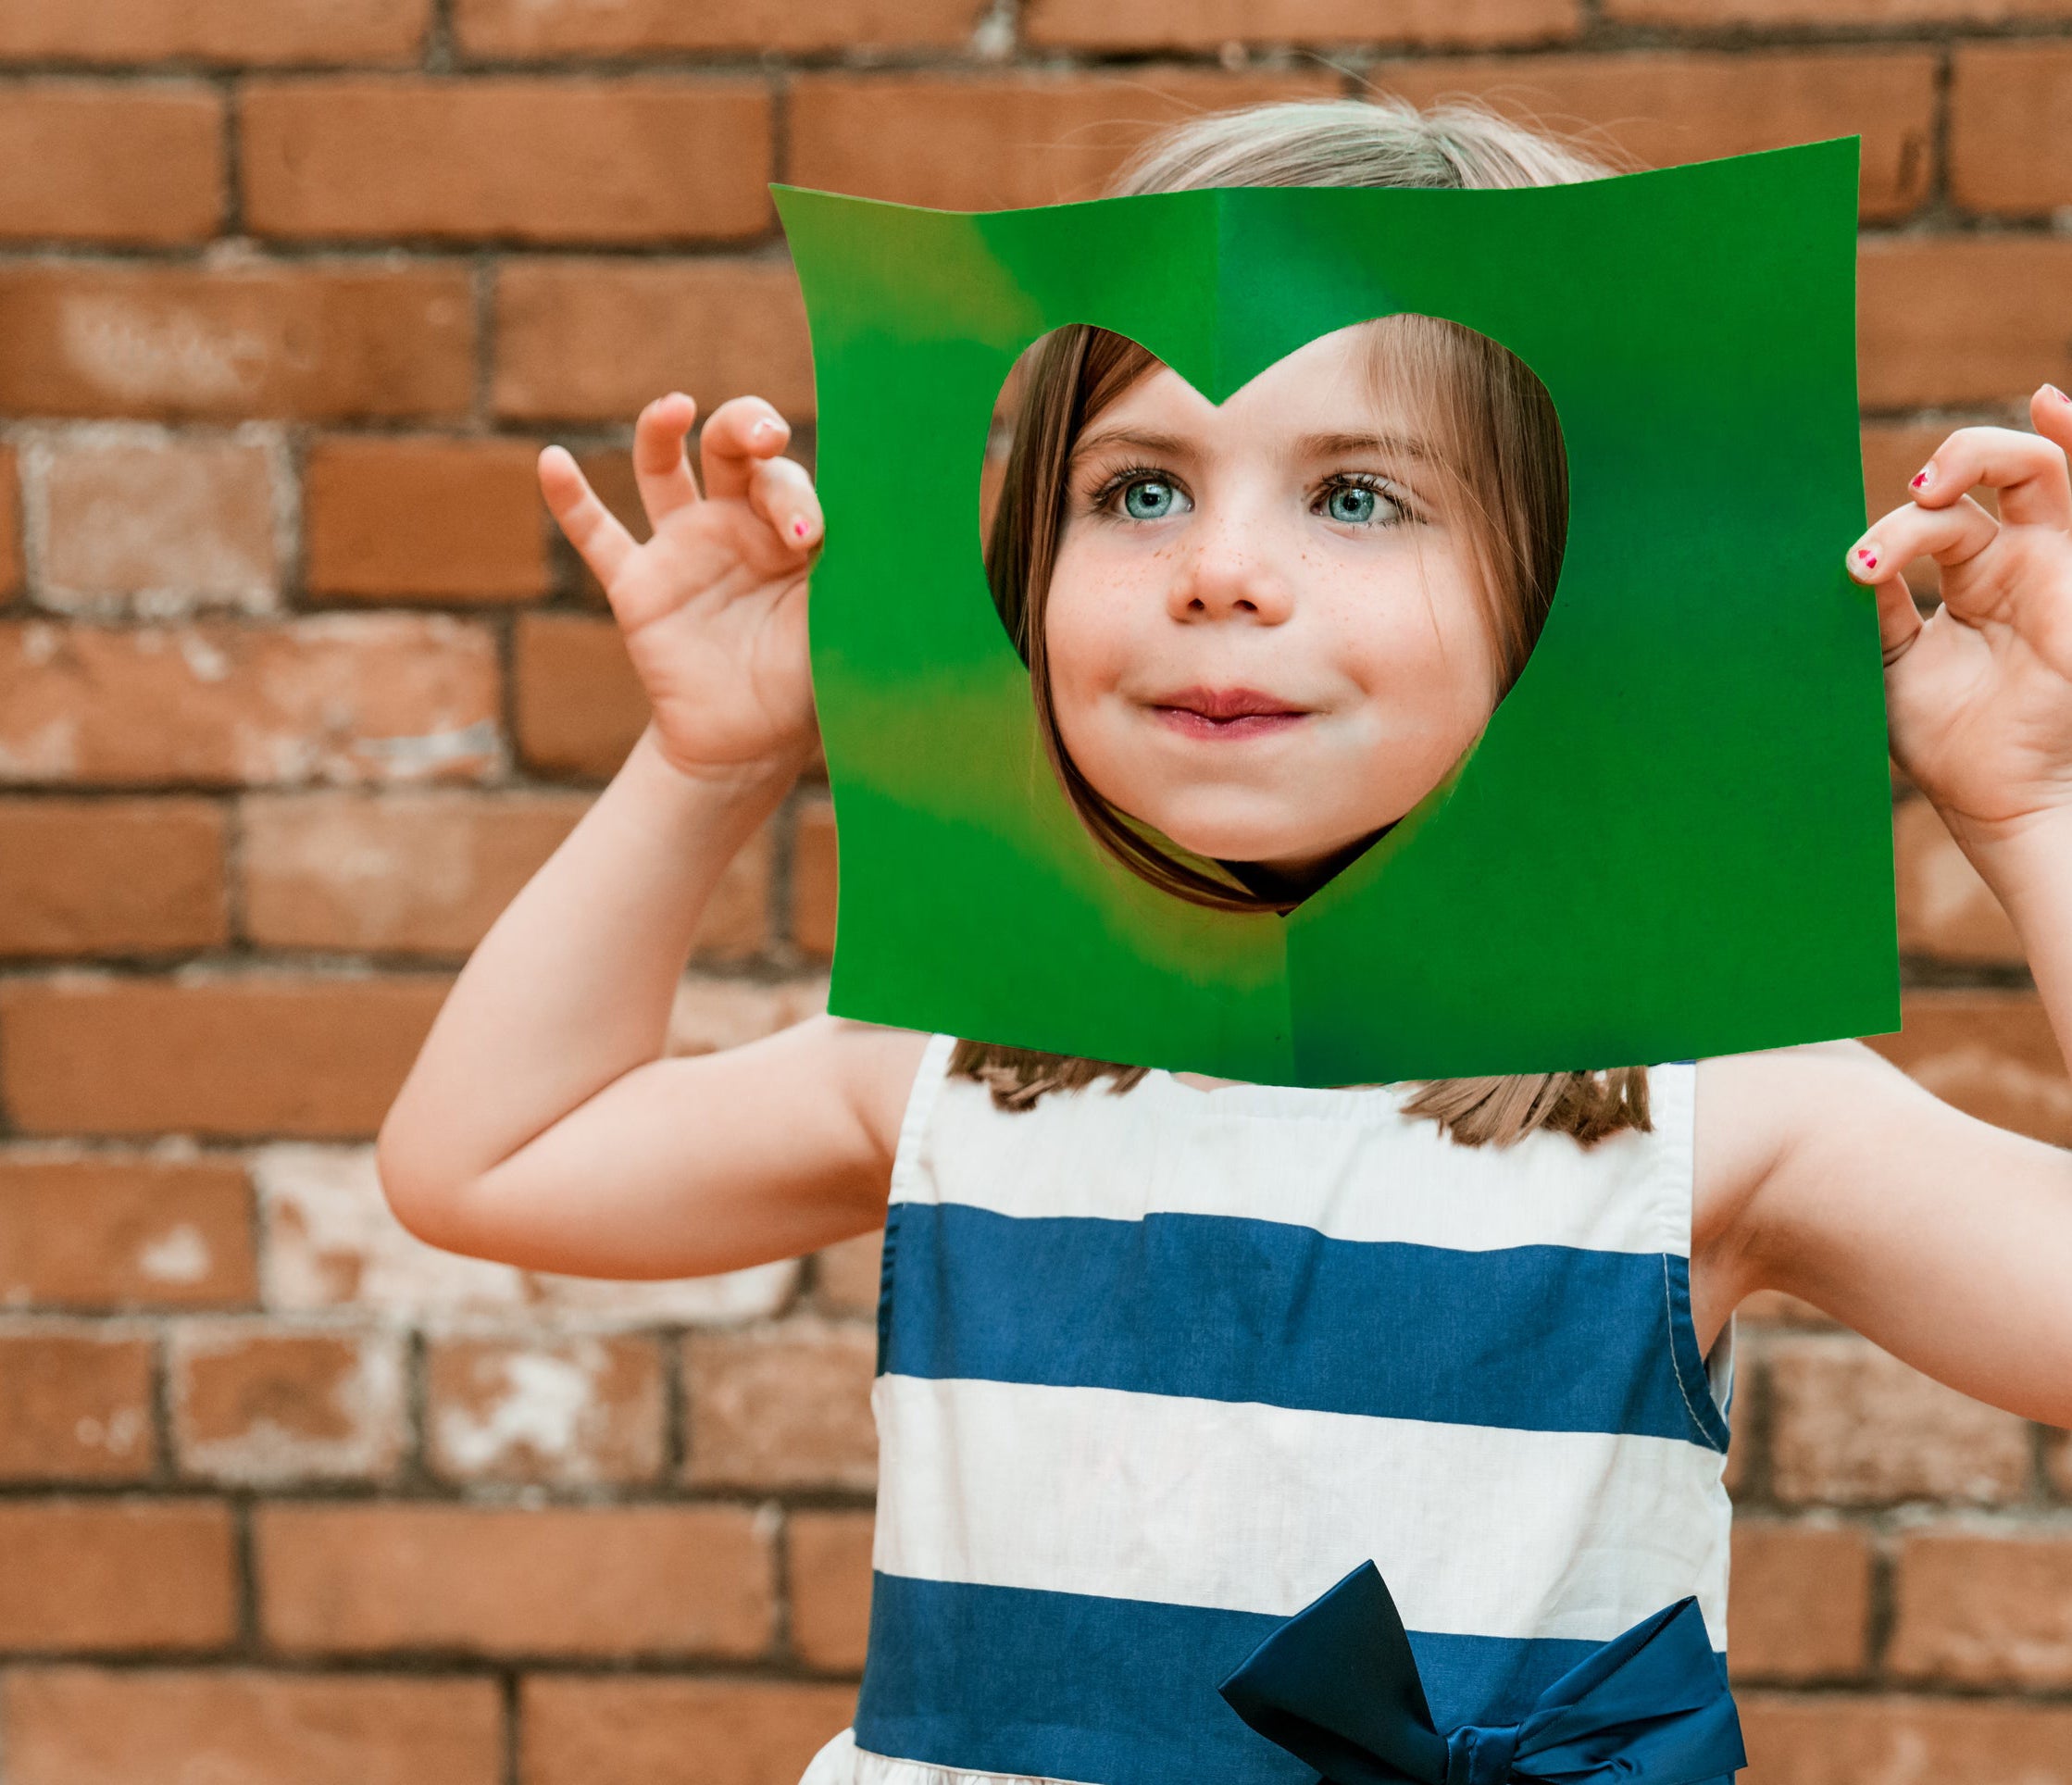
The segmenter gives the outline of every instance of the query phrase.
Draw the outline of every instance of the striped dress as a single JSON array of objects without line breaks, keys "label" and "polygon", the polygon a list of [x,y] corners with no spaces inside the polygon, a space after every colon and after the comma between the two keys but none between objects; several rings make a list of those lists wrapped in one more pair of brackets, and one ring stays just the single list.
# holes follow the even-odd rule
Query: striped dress
[{"label": "striped dress", "polygon": [[1723,1667],[1730,1504],[1723,1485],[1732,1327],[1705,1359],[1691,1320],[1692,1064],[1651,1068],[1652,1132],[1624,1131],[1591,1148],[1541,1131],[1506,1149],[1456,1146],[1430,1121],[1404,1117],[1402,1089],[1193,1088],[1158,1070],[1121,1095],[1103,1083],[1004,1113],[977,1081],[946,1076],[952,1037],[927,1047],[901,1128],[889,1210],[874,1402],[881,1459],[868,1652],[855,1721],[812,1763],[803,1785],[960,1785],[1028,1779],[1100,1785],[1310,1785],[1316,1775],[1238,1720],[1215,1688],[1270,1629],[1370,1558],[1400,1606],[1438,1729],[1512,1720],[1591,1649],[1684,1594],[1695,1594]]}]

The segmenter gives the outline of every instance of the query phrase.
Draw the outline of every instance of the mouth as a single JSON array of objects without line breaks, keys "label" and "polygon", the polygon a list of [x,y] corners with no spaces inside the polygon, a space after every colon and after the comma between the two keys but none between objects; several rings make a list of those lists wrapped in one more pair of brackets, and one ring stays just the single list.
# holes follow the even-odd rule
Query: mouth
[{"label": "mouth", "polygon": [[1179,690],[1145,703],[1158,721],[1181,734],[1200,738],[1234,739],[1264,736],[1292,729],[1313,710],[1250,688],[1214,689],[1196,686]]}]

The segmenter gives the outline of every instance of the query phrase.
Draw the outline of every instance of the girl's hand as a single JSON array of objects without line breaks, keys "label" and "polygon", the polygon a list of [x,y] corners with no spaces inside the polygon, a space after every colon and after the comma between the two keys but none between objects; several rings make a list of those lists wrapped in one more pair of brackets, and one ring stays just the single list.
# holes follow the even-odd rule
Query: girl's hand
[{"label": "girl's hand", "polygon": [[811,748],[814,720],[806,631],[807,573],[824,527],[817,496],[805,469],[781,454],[790,429],[771,405],[755,396],[730,399],[713,413],[702,433],[703,495],[687,463],[683,442],[697,410],[692,397],[673,392],[647,405],[637,419],[631,461],[653,537],[638,544],[591,489],[570,454],[556,444],[543,449],[537,470],[554,518],[603,585],[653,709],[655,742],[677,769],[696,777],[795,772]]},{"label": "girl's hand", "polygon": [[[2032,819],[2072,809],[2072,482],[2068,482],[2067,449],[2072,447],[2072,399],[2047,384],[2030,398],[2034,434],[1995,427],[1959,428],[1945,440],[1913,482],[1914,499],[1881,518],[1846,555],[1851,575],[1876,587],[1885,661],[1890,737],[1895,761],[1934,802],[1961,841],[1979,843],[2020,830]],[[1898,568],[1924,554],[1941,567],[1942,605],[1924,621]],[[1999,521],[1966,493],[1978,483],[1999,491]]]}]

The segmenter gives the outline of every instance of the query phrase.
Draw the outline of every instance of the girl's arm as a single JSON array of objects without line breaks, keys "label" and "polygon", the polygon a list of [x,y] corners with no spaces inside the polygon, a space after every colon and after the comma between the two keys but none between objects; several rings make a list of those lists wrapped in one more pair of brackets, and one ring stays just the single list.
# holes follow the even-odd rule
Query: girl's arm
[{"label": "girl's arm", "polygon": [[612,782],[482,940],[449,995],[379,1135],[377,1163],[391,1208],[414,1233],[443,1248],[568,1274],[653,1279],[717,1271],[810,1250],[881,1220],[898,1117],[923,1038],[822,1017],[747,1046],[689,1060],[662,1057],[671,1002],[705,905],[727,862],[782,798],[812,747],[812,714],[805,626],[807,566],[820,535],[820,512],[804,468],[779,456],[787,431],[770,406],[750,398],[723,406],[705,427],[701,495],[681,446],[694,406],[673,394],[647,406],[635,428],[634,468],[655,532],[642,546],[605,510],[565,450],[548,447],[539,468],[549,507],[604,584],[654,708],[654,719]]},{"label": "girl's arm", "polygon": [[[1968,1117],[1931,1096],[1858,1042],[1708,1059],[1700,1066],[1699,1194],[1694,1221],[1694,1315],[1705,1340],[1748,1291],[1771,1286],[1803,1296],[1930,1375],[1972,1395],[2046,1423],[2072,1426],[2072,1155]],[[1959,429],[1938,449],[1906,505],[1884,516],[1849,553],[1851,572],[1877,588],[1887,668],[1888,711],[1894,758],[1933,802],[2019,930],[2062,1053],[2072,1058],[2072,401],[2047,385],[2031,401],[2035,435],[1996,428]],[[1944,605],[1924,623],[1896,568],[1924,554],[1941,565]],[[1999,521],[1966,493],[1981,483],[2000,492]]]}]

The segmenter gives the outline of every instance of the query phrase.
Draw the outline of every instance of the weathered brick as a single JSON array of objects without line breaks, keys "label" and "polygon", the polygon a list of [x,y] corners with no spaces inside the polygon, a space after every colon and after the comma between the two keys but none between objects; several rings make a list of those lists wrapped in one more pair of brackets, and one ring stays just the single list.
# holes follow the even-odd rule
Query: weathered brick
[{"label": "weathered brick", "polygon": [[530,1333],[440,1338],[427,1346],[425,1454],[432,1471],[456,1482],[507,1481],[574,1487],[654,1482],[663,1467],[667,1401],[658,1343],[653,1335]]},{"label": "weathered brick", "polygon": [[2072,1541],[2060,1529],[1931,1528],[1911,1529],[1903,1536],[1898,1555],[1895,1618],[1887,1660],[1898,1677],[1973,1686],[2060,1688],[2072,1683]]},{"label": "weathered brick", "polygon": [[[443,955],[467,953],[565,838],[589,804],[586,795],[553,793],[474,794],[430,791],[371,797],[342,793],[251,797],[243,805],[241,867],[245,931],[261,946]],[[715,958],[753,955],[767,942],[769,843],[760,831],[736,856],[715,889],[698,935],[699,953]]]},{"label": "weathered brick", "polygon": [[224,820],[220,807],[204,799],[176,797],[145,800],[0,797],[0,955],[32,956],[146,954],[211,947],[226,939]]},{"label": "weathered brick", "polygon": [[2023,1785],[2072,1785],[2072,1707],[1997,1701],[1916,1698],[1889,1694],[1856,1696],[1753,1692],[1738,1695],[1751,1766],[1738,1777],[1743,1785],[1990,1785],[1991,1781],[2021,1780]]},{"label": "weathered brick", "polygon": [[648,402],[677,388],[695,397],[704,415],[736,394],[760,394],[794,420],[810,417],[814,408],[813,373],[804,307],[795,276],[788,263],[741,258],[648,259],[512,256],[497,268],[493,334],[497,351],[489,402],[499,417],[527,422],[569,419],[629,424]]},{"label": "weathered brick", "polygon": [[650,1505],[596,1508],[287,1503],[256,1506],[253,1532],[262,1628],[268,1641],[292,1653],[345,1654],[433,1650],[491,1655],[617,1656],[667,1654],[748,1657],[766,1651],[773,1631],[773,1544],[770,1520],[754,1511],[731,1506]]},{"label": "weathered brick", "polygon": [[2059,1144],[2072,1144],[2072,1092],[2043,1007],[2032,994],[2013,992],[1934,990],[1911,992],[1903,998],[1903,1030],[1899,1033],[1867,1038],[1868,1044],[1941,1098],[1982,1119]]},{"label": "weathered brick", "polygon": [[1795,1523],[1739,1516],[1733,1524],[1728,1654],[1734,1679],[1800,1680],[1854,1678],[1866,1665],[1873,1559],[1870,1542],[1861,1530],[1830,1523]]},{"label": "weathered brick", "polygon": [[2045,214],[2072,205],[2072,44],[2058,43],[1960,44],[1953,52],[1950,106],[1950,183],[1952,197],[1961,206],[1981,211],[2017,215]]},{"label": "weathered brick", "polygon": [[474,317],[467,270],[448,265],[379,267],[348,260],[194,266],[39,261],[0,265],[0,409],[15,415],[102,416],[242,420],[268,416],[321,420],[461,418],[473,401]]},{"label": "weathered brick", "polygon": [[532,1272],[427,1245],[401,1227],[381,1193],[371,1148],[280,1143],[256,1152],[252,1164],[267,1236],[263,1270],[263,1302],[270,1309],[303,1311],[339,1308],[433,1323],[513,1314],[552,1321],[557,1330],[607,1331],[647,1325],[686,1325],[743,1320],[770,1315],[787,1302],[799,1271],[795,1262],[782,1261],[706,1278],[621,1281]]},{"label": "weathered brick", "polygon": [[149,1475],[158,1459],[151,1412],[154,1341],[152,1333],[135,1325],[17,1318],[0,1324],[0,1478],[15,1480],[135,1480]]},{"label": "weathered brick", "polygon": [[1832,29],[1868,26],[1893,28],[1936,24],[1998,25],[2021,21],[2072,18],[2072,0],[1605,0],[1605,17],[1624,21],[1691,26],[1710,31],[1731,27]]},{"label": "weathered brick", "polygon": [[1901,802],[1894,814],[1899,940],[1903,950],[1947,960],[2019,967],[2026,957],[2018,934],[2000,904],[1953,839],[1932,805],[1924,798]]},{"label": "weathered brick", "polygon": [[0,781],[31,784],[167,785],[293,785],[318,781],[395,782],[481,778],[499,768],[498,672],[493,639],[473,625],[442,616],[330,615],[275,626],[204,622],[178,628],[119,629],[42,620],[0,624]]},{"label": "weathered brick", "polygon": [[861,1670],[867,1644],[872,1581],[873,1519],[868,1512],[802,1511],[791,1516],[787,1532],[787,1577],[793,1644],[800,1659],[810,1666],[838,1673]]},{"label": "weathered brick", "polygon": [[217,231],[223,205],[223,103],[211,87],[187,81],[104,84],[68,79],[11,83],[0,110],[0,240],[138,243],[160,246],[207,240]]},{"label": "weathered brick", "polygon": [[2003,1504],[2025,1493],[2030,1476],[2029,1430],[2025,1420],[1946,1388],[1851,1333],[1775,1335],[1765,1348],[1771,1421],[1769,1454],[1772,1493],[1784,1504],[1875,1504],[1914,1499]]},{"label": "weathered brick", "polygon": [[251,1189],[243,1167],[228,1161],[95,1157],[74,1160],[0,1157],[0,1305],[81,1311],[150,1307],[207,1307],[249,1304],[256,1290],[256,1272],[251,1236]]},{"label": "weathered brick", "polygon": [[261,974],[179,983],[134,980],[19,980],[0,986],[0,1096],[19,1130],[28,1133],[356,1136],[375,1131],[445,993],[447,980],[434,978],[343,979]]},{"label": "weathered brick", "polygon": [[266,444],[243,441],[136,433],[104,424],[38,451],[39,473],[31,496],[40,497],[43,551],[36,593],[40,605],[68,612],[118,611],[152,618],[177,617],[206,606],[263,612],[278,605],[280,569],[275,535],[275,452]]},{"label": "weathered brick", "polygon": [[169,1395],[178,1466],[188,1475],[238,1485],[275,1485],[325,1479],[381,1480],[393,1475],[406,1443],[404,1337],[393,1329],[286,1328],[252,1319],[184,1320],[173,1328],[169,1354]]},{"label": "weathered brick", "polygon": [[422,53],[432,0],[356,0],[344,7],[325,0],[286,0],[256,8],[245,0],[99,0],[88,6],[51,6],[33,0],[9,0],[0,6],[0,58],[39,61],[50,59],[105,65],[159,63],[173,60],[242,65],[415,62]]},{"label": "weathered brick", "polygon": [[496,75],[453,78],[348,76],[252,79],[240,96],[246,222],[261,236],[341,238],[397,236],[622,243],[753,236],[769,227],[771,100],[762,82],[653,75],[541,79]]},{"label": "weathered brick", "polygon": [[614,620],[580,616],[538,614],[520,617],[516,631],[513,668],[517,743],[527,767],[547,774],[603,780],[614,773],[647,724],[651,709]]},{"label": "weathered brick", "polygon": [[883,1233],[880,1229],[822,1250],[816,1256],[816,1288],[818,1304],[826,1312],[860,1317],[874,1316],[880,1302]]},{"label": "weathered brick", "polygon": [[801,800],[796,813],[791,882],[793,940],[798,947],[814,955],[831,955],[835,943],[838,886],[837,836],[831,802],[824,797],[810,797]]},{"label": "weathered brick", "polygon": [[[119,1650],[212,1648],[231,1641],[236,1630],[236,1566],[230,1507],[200,1499],[89,1498],[12,1498],[0,1500],[0,1650],[100,1652]],[[8,1766],[11,1776],[21,1763],[10,1717]]]},{"label": "weathered brick", "polygon": [[805,6],[780,0],[741,0],[725,6],[686,6],[665,0],[456,0],[453,23],[456,43],[467,56],[512,59],[575,55],[652,55],[691,51],[756,53],[956,46],[967,43],[989,10],[989,0],[820,0]]},{"label": "weathered brick", "polygon": [[372,1785],[373,1781],[439,1780],[441,1785],[497,1785],[507,1777],[499,1684],[492,1679],[395,1679],[362,1674],[307,1675],[238,1668],[104,1670],[76,1666],[15,1666],[0,1677],[0,1715],[7,1729],[9,1785],[145,1785],[145,1781],[209,1780],[231,1785],[293,1779],[299,1785]]},{"label": "weathered brick", "polygon": [[1532,57],[1439,58],[1381,63],[1367,76],[1375,86],[1426,106],[1446,96],[1468,96],[1531,124],[1536,116],[1568,130],[1589,125],[1643,167],[1670,166],[1852,133],[1862,133],[1861,210],[1866,218],[1894,217],[1915,209],[1925,196],[1930,173],[1936,104],[1937,56],[1926,51],[1823,51],[1718,55],[1687,51]]},{"label": "weathered brick", "polygon": [[[801,1682],[726,1679],[627,1678],[532,1675],[519,1683],[519,1715],[526,1762],[526,1785],[593,1785],[601,1779],[708,1785],[794,1785],[817,1750],[850,1722],[855,1695],[850,1687]],[[696,1756],[695,1771],[686,1771],[687,1756]]]},{"label": "weathered brick", "polygon": [[1032,72],[982,77],[818,75],[800,77],[791,91],[789,178],[797,183],[900,202],[958,209],[1040,205],[1089,196],[1151,131],[1193,113],[1277,99],[1336,96],[1339,82],[1328,74],[1240,74],[1151,68],[1117,77]]},{"label": "weathered brick", "polygon": [[1356,0],[1155,0],[1129,8],[1102,5],[1099,0],[1029,0],[1022,18],[1023,35],[1031,44],[1093,49],[1209,49],[1229,43],[1373,42],[1469,45],[1546,42],[1576,36],[1581,26],[1581,9],[1573,0],[1470,0],[1448,6],[1443,0],[1416,0],[1379,11]]},{"label": "weathered brick", "polygon": [[2072,331],[2066,330],[2062,293],[2072,285],[2072,240],[2012,233],[1950,238],[1908,236],[1866,240],[1859,272],[1859,391],[1866,409],[1996,404],[2025,396],[2045,381],[2072,386]]},{"label": "weathered brick", "polygon": [[693,1334],[685,1340],[684,1372],[689,1404],[687,1481],[701,1486],[868,1489],[876,1479],[876,1437],[868,1402],[875,1357],[875,1330],[867,1325],[800,1319],[768,1328]]},{"label": "weathered brick", "polygon": [[491,603],[534,600],[548,592],[547,528],[551,522],[537,483],[537,444],[516,439],[452,439],[345,436],[313,444],[305,469],[306,586],[314,596]]}]

